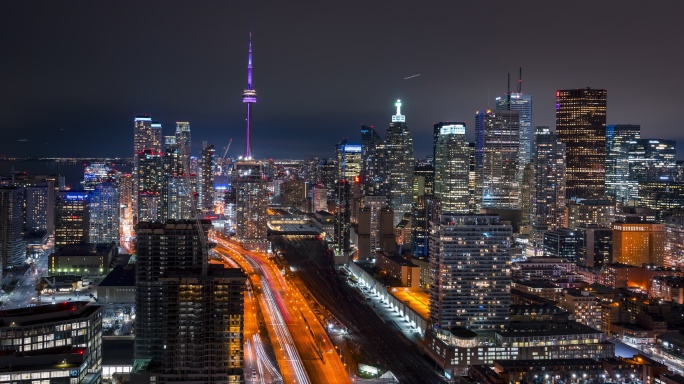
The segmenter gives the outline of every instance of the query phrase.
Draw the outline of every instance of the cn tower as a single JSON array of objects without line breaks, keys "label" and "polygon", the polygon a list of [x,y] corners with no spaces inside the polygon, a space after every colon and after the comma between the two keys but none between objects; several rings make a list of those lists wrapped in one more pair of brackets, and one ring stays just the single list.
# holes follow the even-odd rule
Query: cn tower
[{"label": "cn tower", "polygon": [[256,92],[253,88],[252,79],[252,36],[250,32],[249,44],[248,63],[248,71],[247,88],[243,92],[243,103],[246,103],[247,107],[247,115],[246,122],[247,120],[246,141],[246,148],[245,159],[252,159],[251,142],[251,116],[252,104],[256,102]]}]

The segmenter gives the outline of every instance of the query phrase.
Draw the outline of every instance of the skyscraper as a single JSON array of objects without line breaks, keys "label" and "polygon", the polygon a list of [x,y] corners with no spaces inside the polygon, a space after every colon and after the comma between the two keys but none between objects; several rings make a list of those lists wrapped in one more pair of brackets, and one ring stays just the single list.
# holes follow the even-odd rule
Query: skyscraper
[{"label": "skyscraper", "polygon": [[173,382],[238,383],[243,381],[243,342],[244,322],[243,295],[246,276],[237,269],[225,269],[219,265],[207,266],[199,236],[205,236],[212,223],[202,220],[200,230],[196,221],[170,221],[166,223],[139,222],[137,233],[136,332],[133,377],[155,376],[160,383]]},{"label": "skyscraper", "polygon": [[555,133],[545,126],[535,127],[533,164],[534,168],[534,190],[531,205],[531,214],[530,223],[532,227],[532,241],[540,246],[544,231],[551,230],[562,227],[565,222],[565,178],[566,174],[565,159],[565,145],[560,141]]},{"label": "skyscraper", "polygon": [[0,278],[2,278],[2,269],[21,266],[25,262],[26,256],[26,251],[24,243],[22,239],[23,219],[23,208],[26,190],[24,188],[12,187],[2,187],[0,190]]},{"label": "skyscraper", "polygon": [[120,214],[118,190],[116,184],[107,182],[98,184],[90,194],[89,209],[89,242],[94,243],[107,243],[114,242],[119,245],[120,226],[119,228],[119,218]]},{"label": "skyscraper", "polygon": [[185,161],[189,161],[189,157],[191,152],[191,131],[189,122],[176,122],[175,142],[178,147],[179,152],[185,160],[181,159],[181,164],[185,164]]},{"label": "skyscraper", "polygon": [[586,88],[582,89],[558,90],[556,94],[556,133],[558,137],[566,146],[566,197],[570,199],[585,198],[602,199],[605,194],[606,132],[606,90]]},{"label": "skyscraper", "polygon": [[393,225],[396,226],[402,219],[405,213],[410,212],[413,201],[413,175],[415,164],[413,149],[413,141],[407,125],[405,121],[405,116],[401,114],[402,101],[398,100],[395,104],[397,109],[396,114],[392,116],[392,121],[389,126],[385,139],[385,147],[387,155],[387,174],[389,190],[389,205],[394,211]]},{"label": "skyscraper", "polygon": [[75,191],[58,191],[55,201],[55,248],[58,249],[64,245],[85,243],[89,242],[89,194],[83,191],[79,192]]},{"label": "skyscraper", "polygon": [[371,126],[361,125],[362,154],[362,164],[361,181],[363,184],[363,190],[365,195],[374,195],[379,196],[388,194],[387,188],[386,171],[387,156],[386,155],[384,142],[375,129]]},{"label": "skyscraper", "polygon": [[629,168],[629,176],[631,180],[638,182],[661,181],[674,181],[676,174],[676,140],[650,139],[637,139],[629,143],[629,156],[628,160]]},{"label": "skyscraper", "polygon": [[201,157],[199,160],[200,171],[198,180],[199,198],[199,205],[202,212],[213,212],[214,206],[214,170],[215,166],[214,157],[215,150],[213,145],[206,145],[206,141],[203,146]]},{"label": "skyscraper", "polygon": [[434,125],[434,134],[435,138],[434,149],[434,174],[435,196],[439,199],[442,212],[461,213],[468,212],[470,198],[468,189],[469,163],[469,145],[465,135],[466,131],[465,123],[440,123]]},{"label": "skyscraper", "polygon": [[630,142],[637,141],[640,137],[640,125],[608,125],[606,128],[606,196],[616,202],[622,204],[627,203],[631,198],[636,198],[638,184],[630,178],[629,169]]},{"label": "skyscraper", "polygon": [[137,216],[139,221],[151,221],[162,220],[162,204],[161,193],[164,179],[163,174],[163,167],[161,153],[153,150],[145,149],[136,156],[138,170],[137,179],[137,189],[136,193],[138,201],[137,208]]},{"label": "skyscraper", "polygon": [[235,193],[236,227],[236,236],[245,249],[264,251],[268,250],[267,231],[267,214],[268,196],[261,163],[253,160],[237,161],[234,166],[231,186]]},{"label": "skyscraper", "polygon": [[451,214],[441,214],[432,225],[429,255],[430,272],[433,282],[430,288],[430,319],[433,325],[441,328],[464,327],[477,332],[484,332],[504,329],[508,320],[510,309],[510,289],[511,281],[510,270],[512,229],[510,225],[501,223],[497,215]]},{"label": "skyscraper", "polygon": [[479,208],[502,209],[511,210],[520,208],[520,183],[522,174],[519,165],[519,156],[520,142],[519,127],[520,121],[518,112],[505,110],[499,111],[484,110],[476,113],[475,121],[476,139],[475,157],[476,167],[476,203]]},{"label": "skyscraper", "polygon": [[147,150],[154,152],[161,152],[162,146],[162,128],[160,123],[153,121],[148,115],[137,115],[134,119],[134,152],[133,157],[134,161],[133,168],[133,190],[134,192],[132,204],[133,205],[134,223],[138,220],[138,209],[140,175],[139,162],[139,158],[140,154]]},{"label": "skyscraper", "polygon": [[54,233],[54,217],[55,195],[55,180],[51,179],[46,179],[31,186],[27,186],[26,191],[26,228],[29,232],[40,233],[46,232],[50,234]]},{"label": "skyscraper", "polygon": [[511,92],[509,85],[509,90],[505,96],[496,97],[496,110],[507,110],[518,111],[520,122],[520,166],[521,168],[531,161],[532,155],[532,95],[522,93],[522,68],[520,68],[520,76],[518,82],[517,92]]},{"label": "skyscraper", "polygon": [[253,88],[252,79],[252,36],[250,32],[248,60],[248,69],[247,88],[243,92],[243,103],[246,103],[247,107],[247,115],[246,119],[247,123],[246,136],[246,146],[245,159],[252,159],[251,140],[251,118],[252,104],[256,103],[257,99],[256,96],[257,96],[256,92]]}]

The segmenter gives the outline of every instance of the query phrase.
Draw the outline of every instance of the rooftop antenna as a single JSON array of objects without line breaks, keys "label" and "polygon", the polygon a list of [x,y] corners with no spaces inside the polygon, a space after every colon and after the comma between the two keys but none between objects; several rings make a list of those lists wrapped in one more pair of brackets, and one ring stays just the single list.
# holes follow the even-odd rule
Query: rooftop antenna
[{"label": "rooftop antenna", "polygon": [[519,78],[518,82],[517,93],[520,94],[522,93],[522,66],[520,66],[519,69]]},{"label": "rooftop antenna", "polygon": [[507,91],[506,95],[507,99],[506,104],[507,108],[505,109],[510,110],[511,108],[511,97],[510,78],[510,71],[507,75]]}]

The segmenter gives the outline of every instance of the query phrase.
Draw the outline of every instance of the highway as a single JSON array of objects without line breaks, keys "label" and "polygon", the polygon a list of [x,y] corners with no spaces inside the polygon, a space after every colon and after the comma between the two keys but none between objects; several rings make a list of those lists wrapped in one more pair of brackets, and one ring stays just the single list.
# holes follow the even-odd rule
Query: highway
[{"label": "highway", "polygon": [[247,272],[254,286],[254,292],[259,295],[262,309],[281,370],[285,382],[290,383],[349,383],[347,368],[334,352],[334,348],[323,327],[319,322],[301,293],[286,280],[275,265],[263,254],[246,251],[237,244],[219,237],[212,237],[217,244],[216,250],[231,257],[235,261]]},{"label": "highway", "polygon": [[332,264],[332,258],[324,244],[317,240],[296,240],[279,237],[275,241],[276,246],[280,249],[299,279],[325,308],[349,330],[352,345],[351,349],[358,352],[360,363],[376,366],[392,372],[401,383],[447,383],[432,361],[420,354],[415,346],[406,344],[393,327],[383,322],[368,303],[357,295],[350,286],[339,277]]}]

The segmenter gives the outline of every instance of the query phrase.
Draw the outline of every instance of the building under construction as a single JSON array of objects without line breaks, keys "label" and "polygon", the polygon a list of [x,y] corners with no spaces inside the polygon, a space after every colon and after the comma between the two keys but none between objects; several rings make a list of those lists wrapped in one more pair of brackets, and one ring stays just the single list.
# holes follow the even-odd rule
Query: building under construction
[{"label": "building under construction", "polygon": [[220,265],[207,265],[206,248],[206,235],[211,225],[210,221],[172,220],[165,223],[153,222],[139,222],[137,233],[137,247],[138,253],[136,291],[136,325],[135,356],[131,383],[164,383],[172,381],[176,383],[244,383],[244,361],[243,344],[244,322],[244,293],[246,277],[240,269],[227,269]]}]

